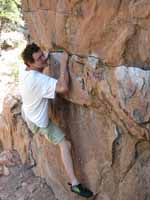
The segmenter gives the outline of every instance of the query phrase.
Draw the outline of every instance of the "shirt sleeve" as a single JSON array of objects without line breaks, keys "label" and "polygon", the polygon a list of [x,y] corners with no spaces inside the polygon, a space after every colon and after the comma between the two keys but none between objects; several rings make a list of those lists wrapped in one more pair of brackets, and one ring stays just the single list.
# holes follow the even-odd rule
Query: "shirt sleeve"
[{"label": "shirt sleeve", "polygon": [[55,98],[56,88],[57,80],[53,78],[48,76],[49,75],[41,74],[40,83],[39,81],[40,87],[40,93],[41,91],[42,98],[46,98],[53,99]]}]

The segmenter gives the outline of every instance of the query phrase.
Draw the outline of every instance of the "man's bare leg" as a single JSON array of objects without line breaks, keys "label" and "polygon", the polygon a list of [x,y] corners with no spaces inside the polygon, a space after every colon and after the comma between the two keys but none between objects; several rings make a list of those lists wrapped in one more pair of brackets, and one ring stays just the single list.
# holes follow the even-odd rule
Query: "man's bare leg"
[{"label": "man's bare leg", "polygon": [[78,185],[79,183],[77,177],[75,175],[74,170],[72,157],[71,152],[71,146],[70,142],[65,139],[63,139],[59,144],[59,145],[61,152],[61,156],[63,163],[65,167],[65,169],[70,179],[72,185]]}]

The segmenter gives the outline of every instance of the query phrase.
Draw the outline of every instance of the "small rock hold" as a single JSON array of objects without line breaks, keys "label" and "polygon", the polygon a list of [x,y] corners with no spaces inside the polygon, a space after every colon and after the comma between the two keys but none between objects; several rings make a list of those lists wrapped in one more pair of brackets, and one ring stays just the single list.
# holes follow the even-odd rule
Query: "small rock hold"
[{"label": "small rock hold", "polygon": [[22,187],[26,187],[27,185],[27,183],[23,182],[22,185]]}]

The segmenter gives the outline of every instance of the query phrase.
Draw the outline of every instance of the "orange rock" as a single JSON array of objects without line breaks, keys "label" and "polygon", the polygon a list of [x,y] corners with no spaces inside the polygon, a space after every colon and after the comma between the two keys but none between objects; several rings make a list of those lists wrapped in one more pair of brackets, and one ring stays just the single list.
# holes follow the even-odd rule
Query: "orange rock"
[{"label": "orange rock", "polygon": [[[149,43],[145,41],[149,40],[148,36],[150,32],[149,25],[149,15],[150,5],[148,0],[145,0],[138,2],[128,0],[124,1],[116,0],[109,0],[97,2],[98,1],[71,1],[67,0],[59,1],[50,0],[44,1],[35,0],[27,1],[23,0],[22,3],[24,10],[24,16],[27,21],[27,25],[31,35],[38,44],[47,49],[54,48],[54,44],[65,48],[72,53],[76,53],[80,54],[89,55],[91,52],[97,55],[98,57],[112,65],[125,64],[136,64],[145,65],[149,64]],[[143,34],[143,30],[146,31],[147,39]]]}]

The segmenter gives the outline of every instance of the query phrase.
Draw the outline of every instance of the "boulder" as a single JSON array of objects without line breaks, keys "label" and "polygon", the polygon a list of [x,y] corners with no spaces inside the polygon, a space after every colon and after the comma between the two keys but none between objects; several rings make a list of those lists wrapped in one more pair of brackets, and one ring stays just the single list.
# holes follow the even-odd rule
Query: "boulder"
[{"label": "boulder", "polygon": [[[123,199],[130,200],[135,198],[138,200],[144,199],[146,194],[149,198],[150,193],[147,189],[150,179],[149,172],[149,154],[150,150],[149,139],[149,83],[149,79],[150,71],[133,67],[119,66],[115,68],[109,68],[102,66],[96,65],[96,69],[88,60],[81,60],[84,62],[76,68],[78,59],[70,58],[69,66],[71,80],[70,89],[70,93],[65,97],[58,96],[54,102],[50,102],[49,113],[51,117],[62,129],[65,133],[67,138],[72,142],[73,150],[73,157],[76,173],[79,179],[93,190],[95,194],[95,199],[99,200],[102,199],[118,200]],[[37,165],[34,169],[35,174],[39,176],[44,177],[52,189],[57,199],[75,199],[78,197],[71,193],[67,185],[68,179],[60,155],[59,148],[51,143],[43,136],[38,134],[33,137],[22,118],[20,110],[21,102],[19,97],[10,95],[4,100],[3,112],[1,116],[0,138],[2,149],[15,149],[19,152],[23,162],[27,162],[29,153],[29,145],[31,142],[33,156],[36,161]],[[135,181],[142,179],[142,182]]]},{"label": "boulder", "polygon": [[[124,0],[78,1],[60,0],[56,1],[50,0],[43,1],[39,0],[22,0],[23,12],[28,28],[33,40],[37,43],[45,50],[49,50],[65,49],[70,53],[69,62],[70,89],[68,95],[64,96],[57,96],[56,100],[49,103],[49,115],[62,129],[65,133],[67,138],[72,142],[73,152],[72,151],[76,174],[80,180],[93,190],[95,200],[133,200],[150,199],[149,183],[150,184],[149,166],[150,144],[149,146],[150,132],[150,111],[150,91],[149,48],[149,22],[150,2],[147,0],[136,1]],[[39,134],[33,137],[22,118],[20,112],[21,102],[20,98],[13,96],[8,96],[4,102],[3,112],[0,119],[0,142],[2,149],[15,149],[19,152],[23,162],[28,161],[29,144],[32,144],[33,157],[36,161],[37,165],[34,169],[36,175],[44,177],[54,193],[56,198],[60,200],[68,200],[83,199],[71,193],[67,185],[68,179],[61,161],[59,149],[48,141],[45,137]],[[52,64],[46,73],[55,77],[59,77],[59,65]]]},{"label": "boulder", "polygon": [[78,54],[85,56],[93,54],[102,59],[102,61],[113,66],[122,64],[129,65],[137,65],[142,67],[149,68],[150,60],[150,32],[149,23],[150,19],[149,15],[150,11],[150,4],[149,0],[141,0],[139,1],[123,0],[124,1],[116,0],[77,1],[61,0],[56,1],[52,0],[43,1],[39,0],[35,1],[22,0],[23,11],[29,32],[34,40],[42,47],[48,49],[55,49],[61,47],[68,50],[71,54]]}]

